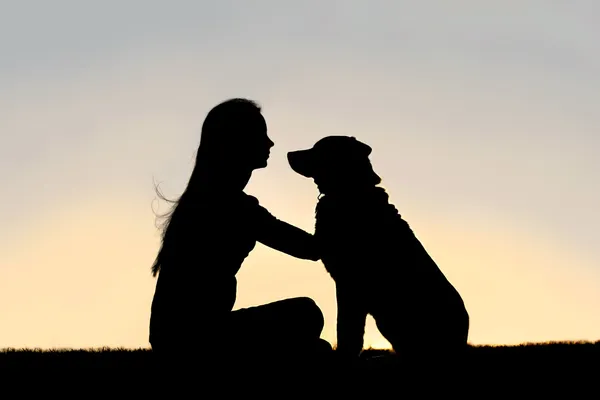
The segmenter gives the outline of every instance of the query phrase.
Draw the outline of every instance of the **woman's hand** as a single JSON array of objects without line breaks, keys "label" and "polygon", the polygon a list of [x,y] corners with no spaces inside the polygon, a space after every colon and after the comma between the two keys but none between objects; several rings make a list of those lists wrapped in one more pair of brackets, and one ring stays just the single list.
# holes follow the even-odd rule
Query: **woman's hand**
[{"label": "woman's hand", "polygon": [[318,261],[321,257],[316,238],[311,234],[301,229],[273,217],[273,219],[260,226],[257,240],[265,245],[294,257],[307,260]]},{"label": "woman's hand", "polygon": [[253,215],[253,222],[255,229],[257,241],[267,246],[297,258],[308,260],[317,261],[321,259],[321,256],[316,238],[311,234],[286,222],[279,220],[266,209],[260,205],[257,199],[249,195],[248,198],[251,202],[251,207]]}]

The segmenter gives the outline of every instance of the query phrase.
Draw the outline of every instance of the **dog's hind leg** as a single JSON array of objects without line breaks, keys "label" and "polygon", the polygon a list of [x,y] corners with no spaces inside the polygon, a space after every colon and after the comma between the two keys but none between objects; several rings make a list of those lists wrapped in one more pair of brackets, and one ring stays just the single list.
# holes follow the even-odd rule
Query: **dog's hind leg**
[{"label": "dog's hind leg", "polygon": [[373,318],[379,331],[385,339],[389,342],[396,353],[403,353],[407,345],[406,335],[405,330],[410,329],[410,327],[406,326],[406,321],[403,321],[400,313],[389,310],[382,310],[380,306],[372,311]]},{"label": "dog's hind leg", "polygon": [[456,366],[461,365],[468,352],[467,338],[462,325],[469,322],[458,318],[449,323],[446,318],[432,315],[416,315],[402,319],[398,315],[395,319],[391,312],[380,314],[373,315],[378,328],[384,337],[391,343],[394,350],[402,360],[402,363],[417,371],[424,371],[450,373]]}]

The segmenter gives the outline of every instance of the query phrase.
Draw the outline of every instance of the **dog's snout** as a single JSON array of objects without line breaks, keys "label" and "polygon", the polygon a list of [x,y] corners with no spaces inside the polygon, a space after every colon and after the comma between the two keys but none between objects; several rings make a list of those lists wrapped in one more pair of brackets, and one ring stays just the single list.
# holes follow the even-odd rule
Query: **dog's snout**
[{"label": "dog's snout", "polygon": [[297,173],[305,177],[312,177],[313,163],[310,151],[308,150],[298,150],[296,151],[288,152],[287,156],[290,167]]}]

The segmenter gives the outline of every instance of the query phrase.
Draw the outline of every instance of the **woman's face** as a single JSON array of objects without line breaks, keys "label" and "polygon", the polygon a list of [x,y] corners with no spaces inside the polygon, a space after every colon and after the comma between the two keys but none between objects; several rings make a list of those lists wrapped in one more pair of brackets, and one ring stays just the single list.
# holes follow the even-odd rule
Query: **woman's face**
[{"label": "woman's face", "polygon": [[265,168],[270,155],[270,149],[275,145],[268,136],[267,131],[267,125],[263,115],[257,112],[256,116],[250,118],[247,125],[247,131],[242,135],[249,140],[244,140],[243,146],[241,149],[246,156],[250,168],[255,169]]}]

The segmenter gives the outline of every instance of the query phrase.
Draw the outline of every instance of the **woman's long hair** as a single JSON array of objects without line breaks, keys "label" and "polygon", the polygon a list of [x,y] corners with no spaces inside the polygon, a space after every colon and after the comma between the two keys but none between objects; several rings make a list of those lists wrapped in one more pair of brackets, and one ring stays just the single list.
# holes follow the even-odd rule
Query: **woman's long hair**
[{"label": "woman's long hair", "polygon": [[214,107],[207,115],[202,126],[201,137],[196,156],[195,164],[186,188],[178,199],[174,200],[167,199],[155,184],[155,189],[159,198],[173,205],[168,212],[156,217],[164,221],[158,226],[162,230],[161,247],[152,266],[152,273],[155,278],[163,266],[173,243],[186,233],[178,221],[186,220],[188,215],[194,211],[194,207],[197,197],[203,193],[203,188],[219,179],[218,175],[220,156],[224,147],[229,146],[236,138],[230,136],[239,133],[239,122],[246,116],[261,113],[261,107],[254,101],[242,98],[234,98],[225,101]]}]

